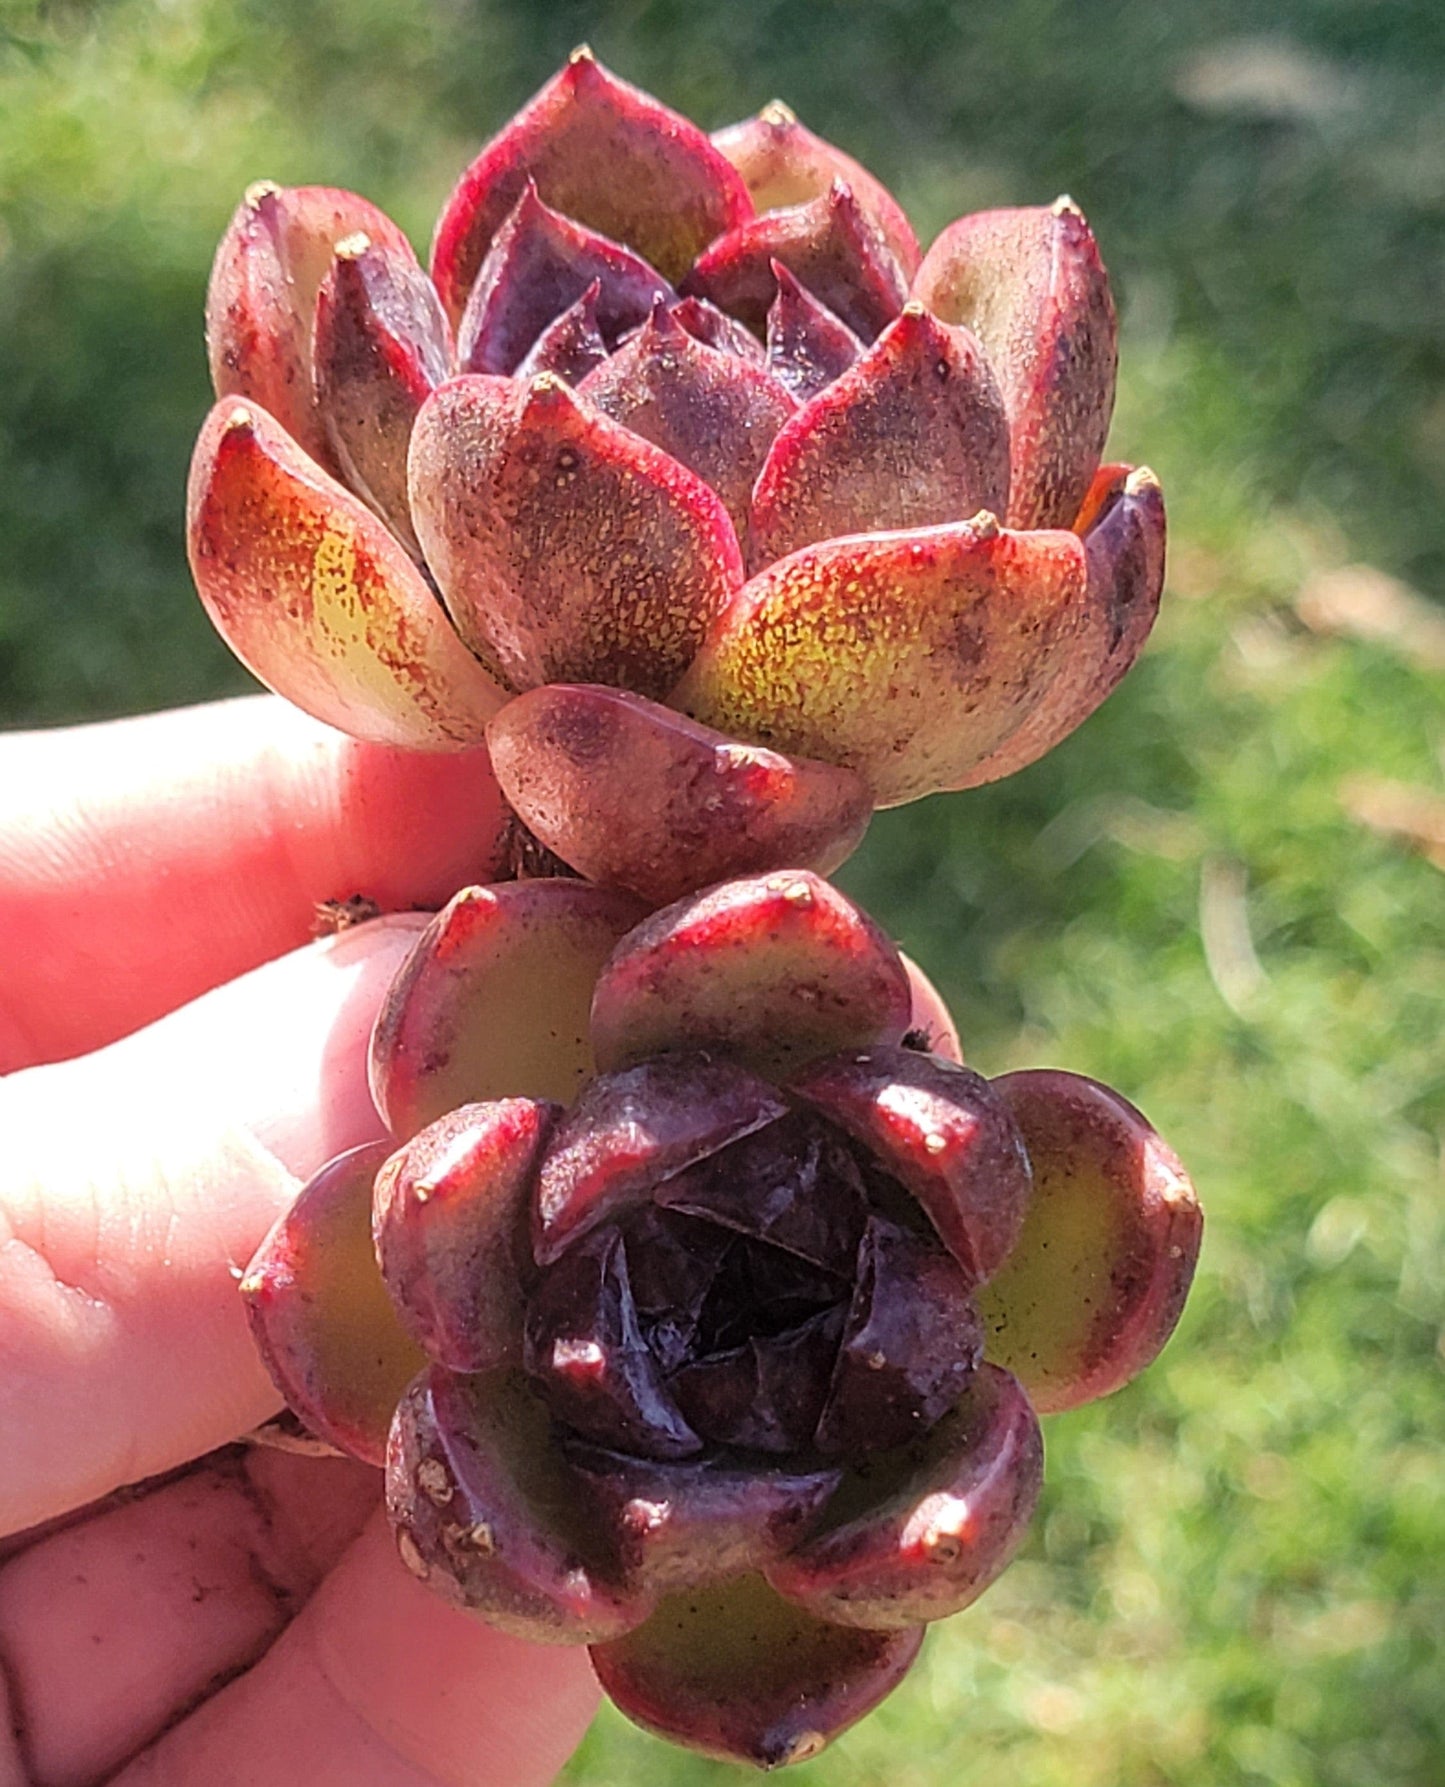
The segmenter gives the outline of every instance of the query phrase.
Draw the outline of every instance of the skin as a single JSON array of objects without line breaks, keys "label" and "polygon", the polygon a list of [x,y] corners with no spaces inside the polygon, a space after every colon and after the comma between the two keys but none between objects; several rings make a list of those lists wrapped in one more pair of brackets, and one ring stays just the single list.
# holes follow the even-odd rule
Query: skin
[{"label": "skin", "polygon": [[[0,1787],[84,1787],[91,1782],[420,1786],[481,1781],[512,1787],[549,1782],[586,1729],[597,1694],[583,1653],[525,1646],[447,1608],[403,1571],[380,1516],[380,1474],[348,1461],[294,1457],[233,1443],[278,1405],[247,1334],[234,1279],[278,1212],[326,1156],[378,1133],[364,1078],[369,1016],[432,905],[496,870],[501,809],[484,755],[422,757],[351,743],[268,698],[101,726],[0,738],[0,1134],[0,1433],[0,1762]],[[310,942],[317,903],[364,891],[396,915]]]}]

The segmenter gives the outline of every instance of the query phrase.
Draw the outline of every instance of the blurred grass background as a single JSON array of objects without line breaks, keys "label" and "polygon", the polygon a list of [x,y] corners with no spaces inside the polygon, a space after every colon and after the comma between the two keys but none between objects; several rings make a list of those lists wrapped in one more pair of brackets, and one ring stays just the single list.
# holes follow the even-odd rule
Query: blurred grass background
[{"label": "blurred grass background", "polygon": [[[1445,1778],[1445,1506],[1441,1406],[1445,1335],[1445,1209],[1441,1196],[1445,989],[1445,611],[1433,603],[1445,574],[1445,11],[1434,1],[1034,0],[569,4],[562,0],[0,1],[0,717],[7,724],[57,722],[193,701],[246,685],[191,595],[180,532],[185,461],[208,397],[199,324],[208,257],[244,184],[258,176],[356,186],[396,215],[420,245],[462,161],[583,37],[615,68],[713,127],[780,95],[891,182],[927,236],[958,212],[1074,193],[1098,231],[1122,307],[1124,372],[1112,452],[1160,470],[1172,509],[1171,595],[1148,656],[1105,710],[1049,759],[1003,786],[884,815],[845,877],[944,984],[984,1070],[1047,1062],[1095,1072],[1140,1102],[1191,1163],[1210,1215],[1200,1280],[1178,1336],[1149,1376],[1102,1406],[1051,1421],[1046,1499],[1021,1561],[977,1607],[931,1637],[920,1667],[888,1705],[799,1777],[823,1787],[963,1787],[1004,1777],[1025,1787],[1436,1786]],[[736,1774],[664,1749],[607,1714],[568,1773],[572,1787],[698,1787]]]}]

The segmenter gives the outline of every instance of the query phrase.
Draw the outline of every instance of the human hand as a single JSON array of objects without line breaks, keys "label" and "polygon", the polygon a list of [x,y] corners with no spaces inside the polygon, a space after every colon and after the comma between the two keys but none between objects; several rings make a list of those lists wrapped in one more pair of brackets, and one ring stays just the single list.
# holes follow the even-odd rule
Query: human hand
[{"label": "human hand", "polygon": [[[327,1157],[382,1133],[365,1085],[370,1016],[431,906],[496,871],[501,809],[483,754],[424,758],[353,743],[265,697],[140,720],[0,739],[0,1183],[0,1534],[0,1677],[0,1786],[79,1787],[90,1782],[405,1787],[466,1781],[518,1787],[549,1781],[584,1732],[596,1693],[581,1651],[528,1647],[444,1606],[401,1569],[380,1513],[380,1475],[357,1463],[233,1445],[280,1405],[250,1340],[235,1280],[276,1214]],[[317,902],[365,892],[396,915],[309,944]]]}]

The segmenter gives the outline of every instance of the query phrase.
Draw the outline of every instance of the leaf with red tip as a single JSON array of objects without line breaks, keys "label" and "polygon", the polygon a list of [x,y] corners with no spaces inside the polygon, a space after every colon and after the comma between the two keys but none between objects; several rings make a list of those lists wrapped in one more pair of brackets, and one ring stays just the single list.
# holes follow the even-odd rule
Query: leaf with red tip
[{"label": "leaf with red tip", "polygon": [[866,829],[873,805],[862,780],[848,770],[743,744],[642,697],[595,685],[550,684],[517,697],[499,712],[487,735],[493,766],[508,800],[535,837],[594,884],[625,887],[654,906],[726,878],[796,864],[828,874],[850,855]]},{"label": "leaf with red tip", "polygon": [[600,1684],[621,1711],[643,1727],[713,1757],[770,1768],[815,1757],[832,1739],[875,1707],[904,1677],[921,1647],[922,1628],[901,1632],[865,1632],[823,1622],[781,1598],[758,1576],[743,1576],[668,1597],[645,1623],[624,1637],[592,1648],[592,1659]]},{"label": "leaf with red tip", "polygon": [[431,284],[407,247],[404,254],[359,235],[343,238],[317,296],[313,360],[316,403],[333,457],[347,483],[377,511],[408,547],[419,554],[411,524],[407,494],[407,454],[414,418],[430,391],[449,376],[451,357],[450,329]]},{"label": "leaf with red tip", "polygon": [[600,280],[594,280],[575,303],[542,331],[517,370],[518,379],[528,380],[542,373],[553,373],[575,386],[595,367],[607,358],[608,350],[597,322],[597,302],[601,287]]},{"label": "leaf with red tip", "polygon": [[970,1295],[971,1281],[959,1263],[932,1240],[874,1215],[869,1221],[859,1248],[854,1290],[825,1406],[821,1412],[814,1441],[825,1454],[849,1456],[902,1444],[928,1431],[960,1398],[982,1354],[982,1328]]},{"label": "leaf with red tip", "polygon": [[696,1054],[680,1054],[615,1073],[603,1073],[585,1086],[556,1129],[538,1171],[533,1237],[534,1255],[542,1266],[556,1260],[571,1241],[632,1204],[645,1201],[660,1181],[785,1114],[788,1106],[774,1088],[736,1064]]},{"label": "leaf with red tip", "polygon": [[531,179],[548,205],[639,253],[669,279],[679,279],[708,242],[749,216],[752,208],[742,179],[695,125],[637,89],[617,79],[584,50],[577,53],[479,154],[463,175],[439,219],[432,254],[433,277],[448,309],[458,317],[493,237]]},{"label": "leaf with red tip", "polygon": [[1089,580],[1080,631],[1064,666],[1036,708],[1001,746],[977,765],[959,785],[969,788],[1009,776],[1045,755],[1087,719],[1116,687],[1141,651],[1157,616],[1164,580],[1166,524],[1162,491],[1151,470],[1113,466],[1103,468],[1090,492],[1075,531],[1083,533]]},{"label": "leaf with red tip", "polygon": [[1039,1411],[1053,1413],[1111,1394],[1143,1370],[1160,1352],[1180,1317],[1198,1257],[1203,1219],[1193,1187],[1181,1163],[1138,1111],[1118,1094],[1092,1080],[1061,1071],[1037,1070],[1004,1075],[992,1085],[1014,1115],[1033,1162],[1035,1192],[1023,1232],[1004,1267],[979,1298],[989,1357],[1018,1375]]},{"label": "leaf with red tip", "polygon": [[486,722],[504,699],[497,685],[461,642],[406,549],[364,503],[321,470],[262,408],[227,399],[212,409],[195,447],[188,490],[188,546],[196,587],[215,626],[249,670],[302,710],[344,731],[374,742],[435,751],[479,744]]},{"label": "leaf with red tip", "polygon": [[312,186],[284,188],[263,180],[249,187],[216,251],[206,299],[206,336],[212,381],[218,397],[235,396],[252,400],[272,415],[314,459],[332,469],[325,426],[316,406],[312,374],[312,347],[317,295],[339,241],[362,231],[383,252],[414,261],[409,243],[395,224],[364,198],[344,190]]},{"label": "leaf with red tip", "polygon": [[817,395],[856,362],[865,349],[858,336],[802,286],[786,266],[776,260],[771,264],[777,290],[766,319],[766,358],[771,373],[803,404]]},{"label": "leaf with red tip", "polygon": [[637,927],[617,950],[598,979],[592,1006],[592,1041],[600,1065],[609,1069],[674,1048],[715,1049],[766,1074],[787,1070],[822,1053],[898,1040],[906,1033],[911,1009],[911,987],[896,948],[866,914],[821,878],[805,871],[791,870],[734,880],[666,908]]},{"label": "leaf with red tip", "polygon": [[628,1583],[647,1593],[670,1592],[757,1570],[784,1557],[811,1524],[842,1478],[840,1468],[799,1470],[782,1463],[763,1470],[719,1456],[680,1462],[651,1461],[590,1447],[567,1446],[567,1461],[578,1477],[590,1509],[606,1526],[609,1547],[619,1554]]},{"label": "leaf with red tip", "polygon": [[901,312],[907,293],[907,278],[882,234],[843,181],[835,180],[827,192],[810,202],[748,220],[713,243],[699,259],[684,284],[684,290],[709,300],[762,336],[777,289],[772,263],[781,262],[825,305],[862,339],[869,342]]},{"label": "leaf with red tip", "polygon": [[672,307],[672,315],[690,335],[705,345],[759,364],[765,361],[764,348],[754,334],[743,325],[709,303],[695,297],[684,297]]},{"label": "leaf with red tip", "polygon": [[1043,1451],[1037,1418],[1016,1378],[986,1364],[978,1369],[964,1398],[926,1436],[899,1451],[858,1462],[829,1508],[823,1528],[766,1571],[778,1593],[824,1620],[867,1629],[911,1629],[920,1622],[947,1617],[970,1605],[1002,1573],[1023,1539],[1041,1487]]},{"label": "leaf with red tip", "polygon": [[458,367],[463,372],[512,374],[547,327],[594,287],[597,328],[609,345],[646,320],[655,301],[672,299],[672,288],[645,260],[544,205],[530,182],[495,238],[477,277],[458,328]]},{"label": "leaf with red tip", "polygon": [[541,879],[462,889],[427,926],[389,989],[372,1037],[370,1068],[373,1097],[394,1135],[406,1139],[463,1104],[518,1096],[567,1103],[594,1070],[587,1018],[597,973],[617,943],[644,911],[629,896],[569,879]]},{"label": "leaf with red tip", "polygon": [[966,519],[985,509],[1001,514],[1008,500],[1009,429],[995,381],[972,334],[943,324],[911,303],[856,363],[795,414],[778,433],[753,491],[750,533],[751,562],[762,566],[812,542],[864,532],[922,527]]},{"label": "leaf with red tip", "polygon": [[788,1090],[837,1124],[868,1150],[885,1172],[912,1193],[943,1242],[976,1284],[991,1278],[1012,1250],[1022,1229],[1031,1189],[1029,1158],[1009,1108],[983,1077],[963,1066],[908,1049],[879,1046],[857,1054],[833,1056],[806,1068],[789,1083]]},{"label": "leaf with red tip", "polygon": [[882,233],[907,276],[912,277],[921,259],[920,247],[904,211],[886,187],[851,156],[809,130],[783,101],[774,100],[755,116],[712,133],[712,143],[742,174],[757,212],[762,213],[801,204],[825,194],[836,178],[846,182]]},{"label": "leaf with red tip", "polygon": [[795,399],[761,366],[701,344],[662,305],[655,306],[647,323],[583,382],[579,393],[610,417],[657,446],[705,480],[724,501],[740,541],[746,538],[752,487],[779,429],[795,413]]},{"label": "leaf with red tip", "polygon": [[372,1231],[382,1275],[405,1324],[430,1356],[458,1371],[478,1371],[518,1361],[522,1328],[521,1269],[527,1262],[527,1220],[533,1167],[560,1107],[526,1097],[468,1105],[437,1120],[389,1158],[376,1178]]},{"label": "leaf with red tip", "polygon": [[962,218],[945,229],[926,254],[911,293],[945,322],[965,324],[977,334],[1001,386],[1012,433],[1012,481],[1008,523],[1019,528],[1070,526],[1098,466],[1112,413],[1117,362],[1117,323],[1107,278],[1089,224],[1070,199],[1060,198],[1053,206],[991,211]]},{"label": "leaf with red tip", "polygon": [[502,1631],[534,1642],[579,1643],[614,1638],[645,1619],[654,1601],[622,1587],[620,1567],[576,1496],[575,1483],[555,1449],[549,1414],[517,1372],[462,1376],[434,1365],[408,1390],[397,1411],[387,1455],[386,1500],[400,1555],[410,1570],[454,1605],[477,1614]]},{"label": "leaf with red tip", "polygon": [[371,1464],[382,1463],[388,1429],[398,1399],[426,1358],[401,1324],[382,1279],[373,1249],[371,1223],[373,1179],[387,1157],[388,1143],[376,1143],[351,1150],[328,1163],[309,1182],[271,1230],[239,1284],[258,1350],[289,1407],[323,1440]]},{"label": "leaf with red tip", "polygon": [[706,724],[794,753],[841,764],[862,774],[879,806],[895,805],[953,785],[1016,729],[1067,661],[1085,604],[1086,567],[1083,543],[1066,531],[1006,532],[985,514],[968,523],[828,541],[804,548],[752,578],[717,623],[671,701]]},{"label": "leaf with red tip", "polygon": [[714,491],[677,461],[575,396],[557,376],[546,373],[525,386],[501,379],[466,376],[440,388],[421,411],[413,436],[410,475],[413,522],[458,631],[514,690],[554,681],[592,681],[662,697],[694,657],[706,629],[744,579],[739,546],[725,507]]}]

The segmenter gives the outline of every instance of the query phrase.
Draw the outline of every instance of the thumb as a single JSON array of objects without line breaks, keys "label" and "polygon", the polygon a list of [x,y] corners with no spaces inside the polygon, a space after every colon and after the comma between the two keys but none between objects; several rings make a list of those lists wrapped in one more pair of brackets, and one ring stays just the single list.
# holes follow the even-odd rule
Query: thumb
[{"label": "thumb", "polygon": [[0,1185],[0,1533],[32,1524],[212,1449],[263,1420],[280,1402],[252,1345],[235,1280],[277,1214],[327,1157],[382,1134],[366,1085],[367,1041],[374,1011],[426,918],[408,914],[377,921],[297,951],[217,989],[126,1039],[79,1060],[27,1070],[0,1081],[0,1132],[7,1138]]}]

